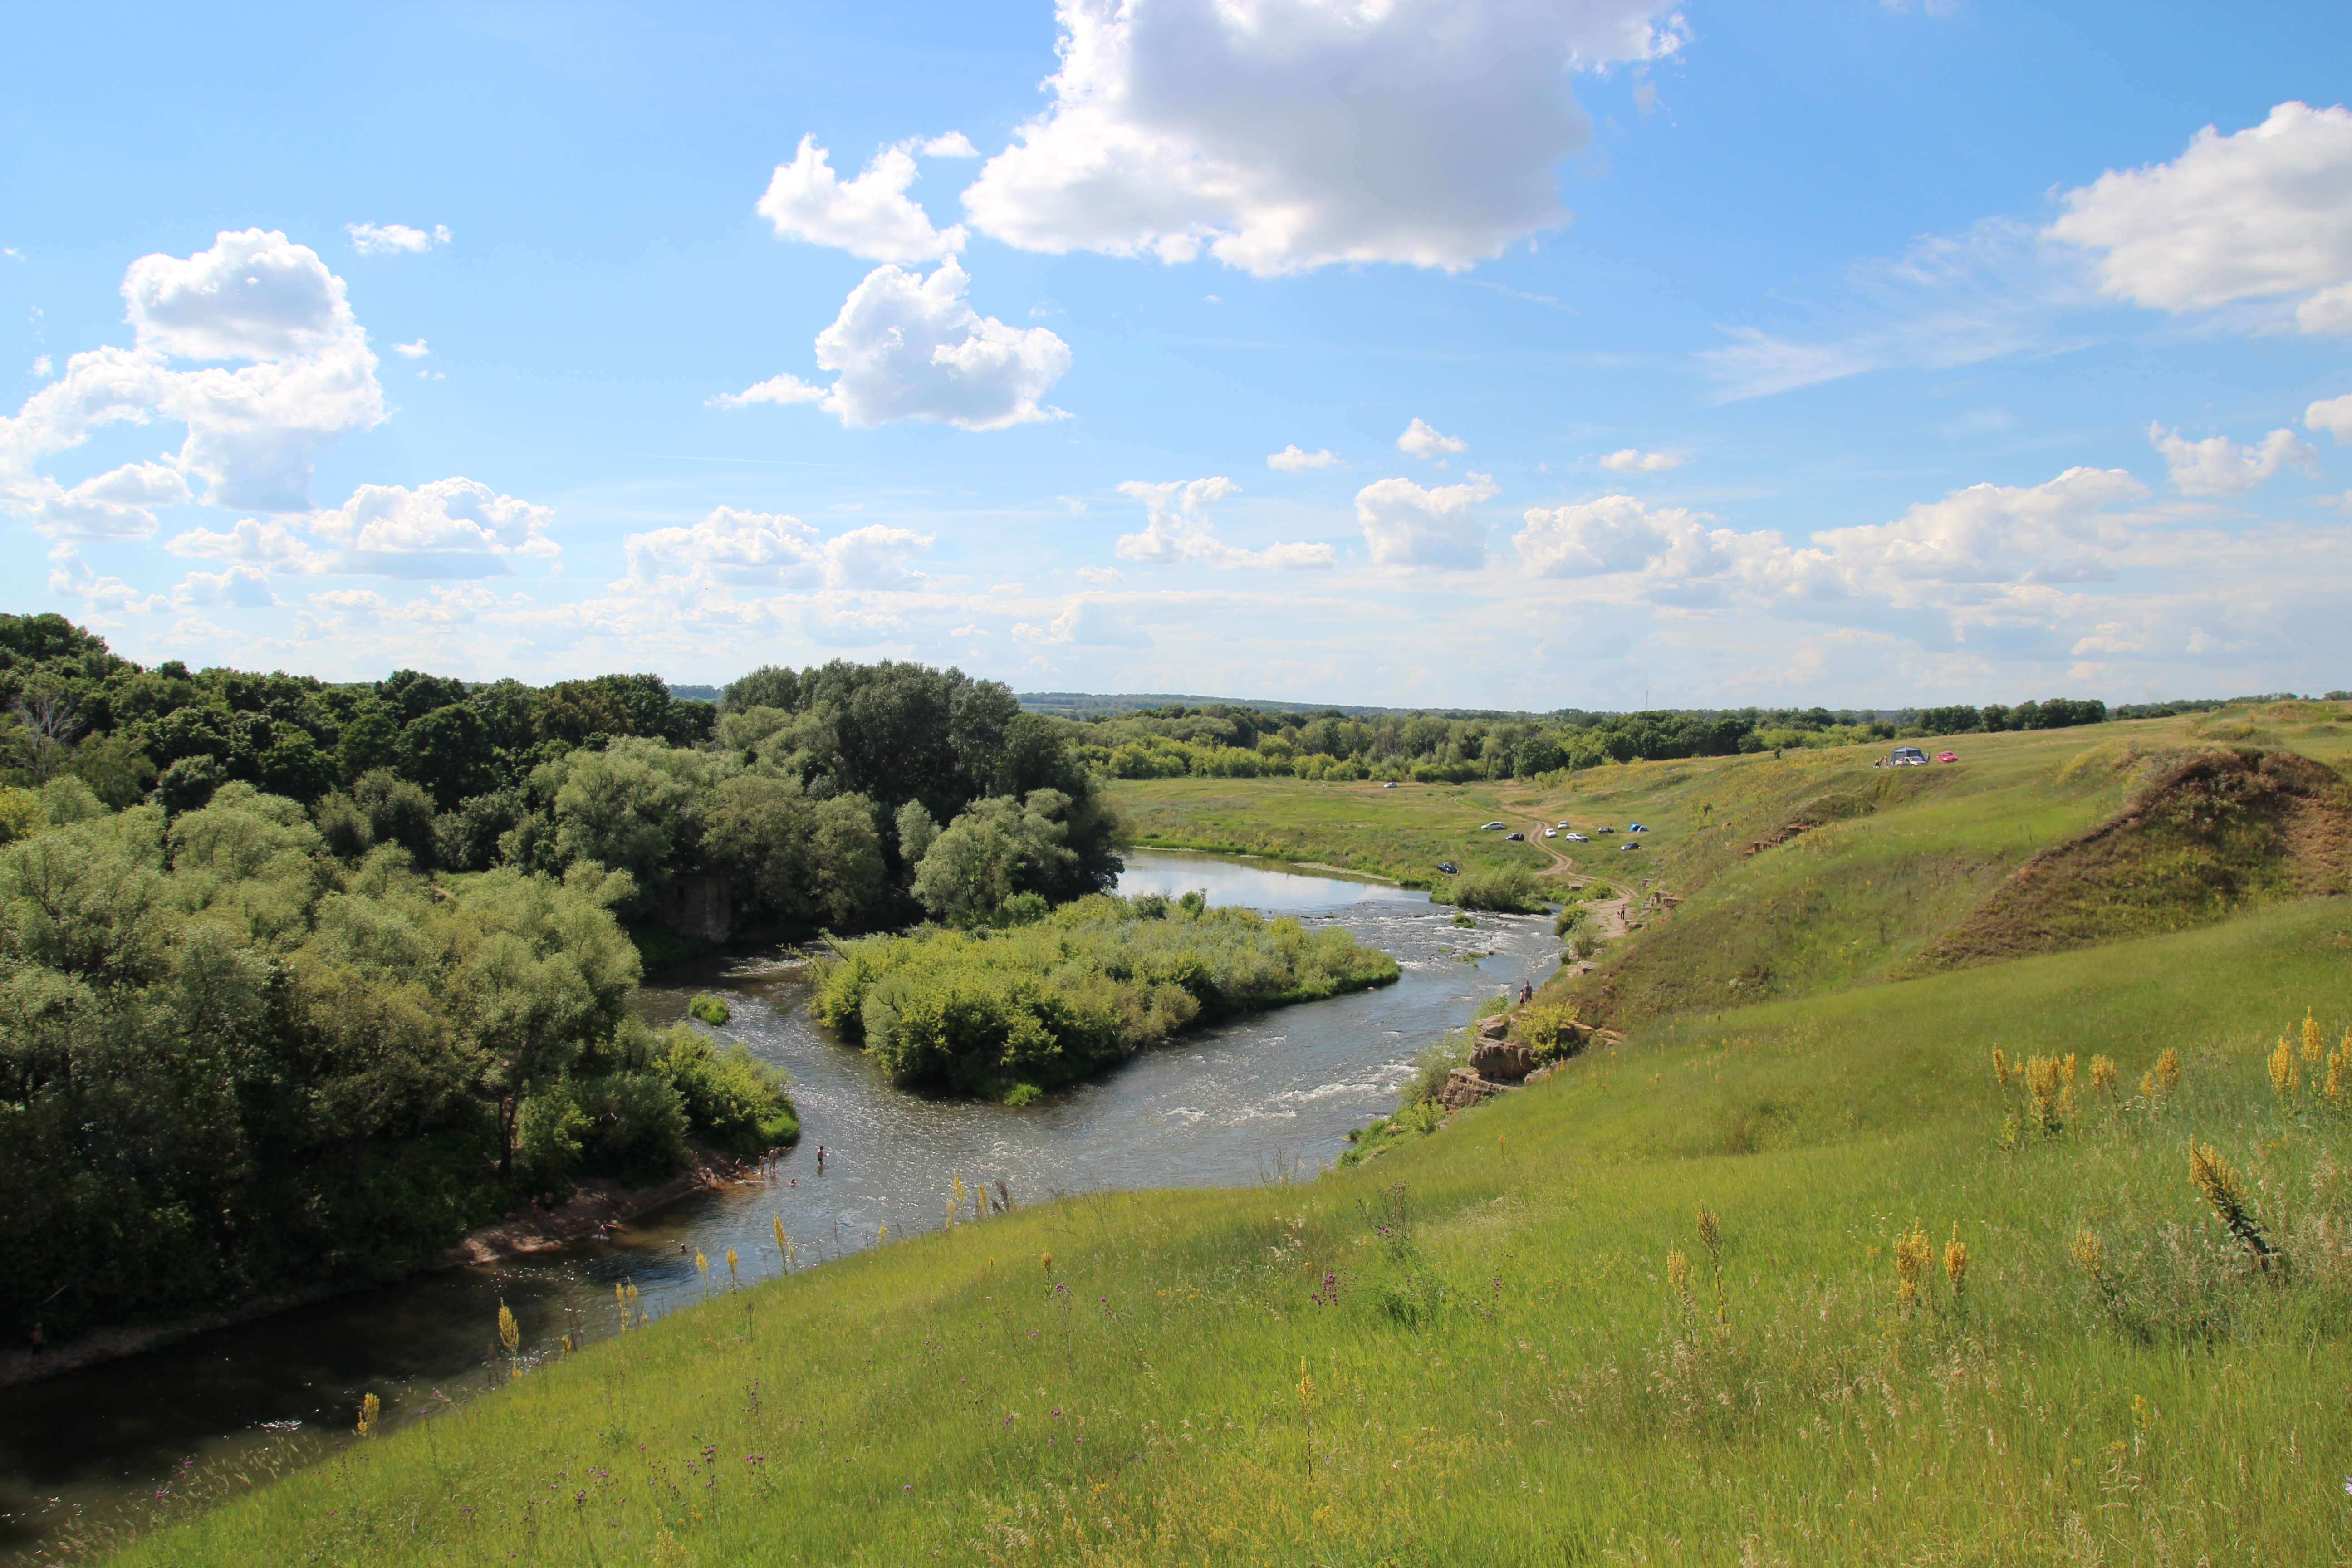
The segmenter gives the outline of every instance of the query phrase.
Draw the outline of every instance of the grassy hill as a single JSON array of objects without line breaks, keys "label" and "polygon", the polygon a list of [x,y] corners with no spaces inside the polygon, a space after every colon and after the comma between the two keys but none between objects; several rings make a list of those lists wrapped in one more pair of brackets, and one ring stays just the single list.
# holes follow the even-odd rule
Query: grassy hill
[{"label": "grassy hill", "polygon": [[[1352,1168],[1293,1186],[1087,1196],[989,1218],[749,1289],[543,1363],[473,1405],[350,1447],[317,1468],[158,1527],[121,1550],[122,1563],[2336,1563],[2352,1552],[2352,906],[2325,895],[2328,842],[2284,805],[2076,866],[2065,847],[2144,833],[2125,824],[2186,753],[2224,745],[2341,762],[2352,727],[2299,710],[1969,742],[1959,767],[1892,774],[1836,754],[1615,768],[1568,793],[1139,786],[1130,821],[1284,835],[1309,856],[1378,868],[1381,840],[1489,846],[1475,824],[1511,814],[1653,825],[1649,848],[1579,850],[1580,867],[1678,893],[1591,973],[1551,988],[1627,1026],[1626,1041]],[[2074,891],[2033,954],[1938,949],[2039,868]],[[2184,904],[2079,895],[2202,845],[2242,881]],[[2273,765],[2318,805],[2329,780]]]}]

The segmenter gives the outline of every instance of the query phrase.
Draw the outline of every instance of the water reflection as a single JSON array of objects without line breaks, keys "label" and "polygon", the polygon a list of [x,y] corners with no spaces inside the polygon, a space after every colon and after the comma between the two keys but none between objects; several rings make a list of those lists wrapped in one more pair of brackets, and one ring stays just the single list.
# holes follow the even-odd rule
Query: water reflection
[{"label": "water reflection", "polygon": [[1559,951],[1542,918],[1481,915],[1471,931],[1451,925],[1452,910],[1381,882],[1300,873],[1272,861],[1133,851],[1121,892],[1205,890],[1213,900],[1297,915],[1311,927],[1337,923],[1400,960],[1397,985],[1224,1022],[1021,1110],[904,1090],[807,1017],[805,964],[778,957],[715,963],[643,991],[637,1004],[651,1022],[675,1021],[696,992],[717,992],[734,1008],[724,1034],[791,1073],[806,1135],[766,1184],[701,1195],[640,1221],[614,1239],[535,1259],[445,1273],[318,1304],[0,1397],[0,1542],[30,1543],[76,1504],[102,1507],[149,1486],[190,1453],[220,1455],[266,1439],[265,1424],[299,1420],[320,1445],[347,1430],[361,1392],[378,1390],[393,1420],[410,1419],[436,1387],[456,1398],[488,1384],[497,1302],[509,1302],[535,1343],[582,1329],[595,1338],[610,1326],[613,1283],[631,1278],[656,1316],[700,1296],[693,1252],[717,1261],[733,1246],[750,1279],[779,1271],[772,1226],[780,1217],[803,1264],[940,1226],[952,1178],[1002,1183],[1018,1203],[1087,1189],[1242,1184],[1328,1166],[1345,1146],[1346,1131],[1391,1108],[1415,1049],[1466,1018],[1480,997],[1549,973]]}]

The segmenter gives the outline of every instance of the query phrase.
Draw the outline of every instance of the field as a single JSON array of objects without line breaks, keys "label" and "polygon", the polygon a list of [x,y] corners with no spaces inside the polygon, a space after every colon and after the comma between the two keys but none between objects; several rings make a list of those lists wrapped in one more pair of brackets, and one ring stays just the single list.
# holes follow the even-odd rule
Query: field
[{"label": "field", "polygon": [[[1454,843],[1495,816],[1647,822],[1657,829],[1629,884],[1686,893],[1553,994],[1615,1008],[1626,1040],[1351,1169],[1288,1186],[1084,1197],[994,1216],[749,1289],[527,1368],[507,1392],[350,1447],[325,1466],[175,1521],[171,1500],[118,1557],[126,1563],[2326,1563],[2352,1556],[2352,907],[2273,886],[2178,925],[1994,963],[1922,959],[2029,858],[2111,818],[2148,771],[2114,747],[2156,753],[2212,739],[2217,722],[1969,740],[1960,767],[1891,775],[1837,754],[1626,767],[1556,794],[1345,787],[1139,785],[1126,801],[1132,823],[1286,835],[1305,857],[1360,865]],[[2225,721],[2331,763],[2347,749],[2332,717],[2237,715]],[[1770,848],[1741,854],[1826,796],[1861,798]]]}]

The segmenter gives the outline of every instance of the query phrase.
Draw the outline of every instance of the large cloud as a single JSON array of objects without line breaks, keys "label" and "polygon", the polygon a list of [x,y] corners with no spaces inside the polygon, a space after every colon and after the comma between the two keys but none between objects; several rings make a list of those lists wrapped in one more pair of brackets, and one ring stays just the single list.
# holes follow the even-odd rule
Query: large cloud
[{"label": "large cloud", "polygon": [[[138,346],[101,348],[72,355],[64,375],[29,398],[14,418],[0,419],[0,483],[18,511],[33,510],[55,500],[59,488],[34,473],[39,458],[81,443],[91,429],[111,422],[165,418],[185,425],[187,434],[172,466],[207,483],[205,501],[246,510],[290,513],[309,510],[310,472],[319,453],[348,433],[376,424],[385,414],[373,356],[350,310],[342,286],[313,251],[277,232],[256,229],[219,235],[213,247],[182,259],[155,254],[132,262],[122,287]],[[173,369],[173,360],[247,362],[237,368]]]},{"label": "large cloud", "polygon": [[1361,5],[1314,0],[1059,0],[1061,68],[1047,81],[1054,101],[963,193],[967,214],[982,231],[1024,248],[1057,253],[1081,249],[1189,260],[1204,246],[1222,261],[1266,276],[1337,262],[1391,261],[1455,269],[1500,253],[1512,240],[1566,223],[1554,171],[1591,132],[1565,80],[1571,69],[1659,57],[1676,48],[1680,34],[1657,0],[1394,0]]},{"label": "large cloud", "polygon": [[1072,363],[1068,345],[1045,328],[1017,329],[976,312],[964,297],[971,279],[951,258],[926,278],[888,264],[877,268],[851,291],[835,321],[814,340],[816,363],[838,375],[828,392],[785,374],[711,400],[721,405],[816,401],[850,426],[870,427],[912,417],[984,431],[1061,416],[1038,401]]},{"label": "large cloud", "polygon": [[2342,106],[2318,110],[2289,101],[2276,106],[2263,123],[2225,137],[2208,125],[2177,161],[2113,173],[2066,195],[2067,212],[2049,226],[2052,237],[2096,251],[2102,289],[2112,296],[2170,311],[2205,309],[2249,299],[2293,299],[2298,325],[2306,332],[2352,331],[2352,122]]},{"label": "large cloud", "polygon": [[1335,554],[1328,543],[1283,542],[1253,552],[1219,541],[1205,514],[1207,506],[1241,489],[1231,479],[1214,478],[1160,483],[1126,481],[1118,486],[1121,492],[1146,502],[1150,517],[1144,532],[1119,536],[1115,552],[1121,558],[1150,563],[1193,563],[1223,568],[1295,568],[1329,565]]},{"label": "large cloud", "polygon": [[904,194],[919,172],[907,146],[884,148],[857,178],[843,183],[830,166],[826,149],[816,146],[813,136],[803,136],[793,163],[778,165],[756,209],[772,223],[780,236],[842,248],[862,257],[883,261],[915,261],[944,257],[961,250],[966,234],[961,225],[937,230],[922,209]]},{"label": "large cloud", "polygon": [[1356,499],[1358,518],[1375,563],[1470,568],[1480,565],[1486,557],[1485,529],[1473,513],[1473,506],[1500,492],[1491,477],[1473,472],[1464,483],[1430,489],[1402,477],[1377,481],[1360,489]]}]

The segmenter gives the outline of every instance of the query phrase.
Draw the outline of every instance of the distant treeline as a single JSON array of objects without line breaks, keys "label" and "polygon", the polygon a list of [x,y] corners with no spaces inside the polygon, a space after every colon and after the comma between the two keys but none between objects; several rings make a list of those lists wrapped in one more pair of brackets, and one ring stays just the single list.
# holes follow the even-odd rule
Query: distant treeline
[{"label": "distant treeline", "polygon": [[1621,714],[1575,712],[1541,718],[1353,717],[1335,710],[1310,714],[1217,705],[1197,709],[1173,705],[1082,721],[1058,721],[1087,764],[1113,777],[1264,776],[1462,782],[1480,778],[1531,778],[1629,762],[1833,746],[2016,730],[2046,730],[2104,722],[2113,716],[2100,700],[2054,698],[2020,704],[1904,710],[1893,717],[1849,710],[1658,710]]}]

